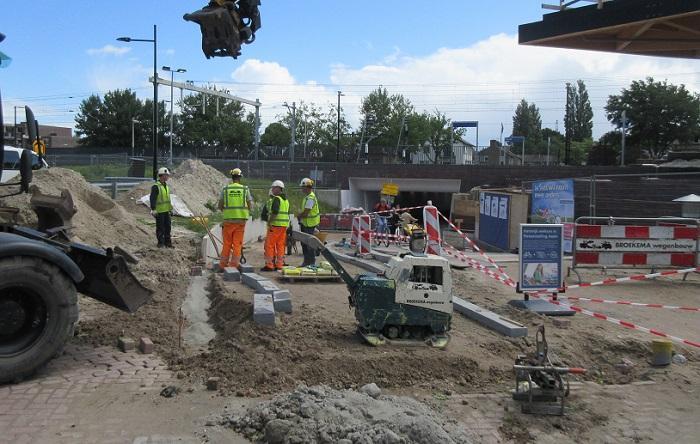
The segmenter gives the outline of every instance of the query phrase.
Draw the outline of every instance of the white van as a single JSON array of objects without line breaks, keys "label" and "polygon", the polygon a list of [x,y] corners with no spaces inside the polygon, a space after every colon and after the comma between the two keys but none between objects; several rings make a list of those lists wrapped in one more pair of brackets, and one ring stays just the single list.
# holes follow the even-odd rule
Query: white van
[{"label": "white van", "polygon": [[[5,183],[19,176],[20,159],[23,149],[8,146],[4,146],[4,159],[3,163],[2,176],[0,179],[0,183]],[[32,158],[32,169],[36,170],[49,166],[44,159],[40,159],[36,153],[31,152]]]}]

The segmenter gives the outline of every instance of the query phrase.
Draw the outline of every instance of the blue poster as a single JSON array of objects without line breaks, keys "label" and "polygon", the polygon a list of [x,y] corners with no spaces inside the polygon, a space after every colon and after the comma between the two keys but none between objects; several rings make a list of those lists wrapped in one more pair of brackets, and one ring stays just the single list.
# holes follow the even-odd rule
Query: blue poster
[{"label": "blue poster", "polygon": [[479,239],[488,244],[504,250],[510,250],[509,227],[509,211],[508,211],[510,196],[506,195],[483,192],[480,196],[480,202],[484,203],[480,206],[479,229]]},{"label": "blue poster", "polygon": [[564,227],[560,224],[520,224],[520,246],[519,250],[520,262],[519,289],[524,292],[536,290],[553,289],[558,289],[562,287],[563,281],[563,239]]},{"label": "blue poster", "polygon": [[530,218],[530,222],[536,224],[564,224],[564,247],[566,252],[572,252],[572,247],[574,216],[574,183],[573,179],[556,180],[538,181],[533,183],[532,194],[532,213]]}]

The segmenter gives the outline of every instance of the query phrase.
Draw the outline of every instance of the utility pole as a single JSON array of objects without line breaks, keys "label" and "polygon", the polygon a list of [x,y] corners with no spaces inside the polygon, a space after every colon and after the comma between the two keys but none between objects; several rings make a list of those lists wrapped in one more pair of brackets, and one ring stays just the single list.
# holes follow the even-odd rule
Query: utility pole
[{"label": "utility pole", "polygon": [[337,99],[338,103],[337,108],[337,135],[336,158],[336,162],[340,161],[339,160],[340,154],[340,148],[341,126],[340,122],[341,116],[341,96],[343,95],[341,91],[337,91]]},{"label": "utility pole", "polygon": [[626,127],[626,110],[622,110],[622,120],[621,141],[621,166],[625,166],[625,149]]},{"label": "utility pole", "polygon": [[259,158],[259,150],[260,136],[259,132],[260,126],[260,101],[256,97],[255,116],[254,142],[255,148],[255,160],[257,161]]},{"label": "utility pole", "polygon": [[291,133],[290,159],[291,163],[295,161],[295,153],[294,155],[296,140],[296,105],[293,101],[291,108],[285,101],[284,105],[290,111],[292,116]]},{"label": "utility pole", "polygon": [[[566,99],[566,106],[567,120],[565,118],[565,162],[564,160],[565,165],[569,165],[570,161],[571,139],[571,130],[572,122],[570,121],[571,117],[570,112],[570,107],[574,105],[570,103],[571,99],[570,88],[570,83],[566,83],[566,92],[567,90]],[[568,125],[566,124],[568,120]]]},{"label": "utility pole", "polygon": [[174,113],[173,106],[174,102],[173,93],[174,89],[173,87],[174,77],[174,73],[183,73],[187,71],[181,68],[177,69],[173,69],[168,66],[163,66],[162,69],[167,72],[171,72],[170,97],[170,121],[169,154],[168,165],[171,166],[173,165],[173,129]]}]

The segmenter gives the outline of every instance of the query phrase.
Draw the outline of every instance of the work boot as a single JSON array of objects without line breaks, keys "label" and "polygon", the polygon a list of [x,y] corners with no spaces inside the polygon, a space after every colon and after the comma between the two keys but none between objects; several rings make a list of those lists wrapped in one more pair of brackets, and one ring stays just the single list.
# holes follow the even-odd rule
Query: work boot
[{"label": "work boot", "polygon": [[175,249],[173,248],[175,248],[172,243],[166,243],[165,246],[167,248]]},{"label": "work boot", "polygon": [[165,248],[165,244],[161,243],[158,243],[157,246],[157,248]]},{"label": "work boot", "polygon": [[260,268],[260,271],[264,272],[275,271],[275,269],[273,268],[271,268],[267,266]]}]

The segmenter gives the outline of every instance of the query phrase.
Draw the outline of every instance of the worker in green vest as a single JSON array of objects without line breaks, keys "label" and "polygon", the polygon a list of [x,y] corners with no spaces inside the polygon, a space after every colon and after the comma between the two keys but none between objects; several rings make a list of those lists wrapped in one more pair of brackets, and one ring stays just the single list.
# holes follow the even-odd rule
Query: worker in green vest
[{"label": "worker in green vest", "polygon": [[[313,190],[314,181],[309,178],[303,178],[300,184],[304,196],[302,200],[301,212],[297,216],[300,226],[300,231],[309,234],[314,235],[320,222],[320,213],[318,201]],[[314,266],[315,262],[316,252],[310,247],[302,243],[302,247],[304,259],[301,267]]]},{"label": "worker in green vest", "polygon": [[241,184],[242,172],[238,167],[230,171],[232,182],[222,189],[218,204],[218,208],[223,212],[223,218],[222,231],[223,243],[219,266],[220,270],[229,267],[237,268],[240,264],[246,224],[249,218],[253,202],[252,196],[248,187]]},{"label": "worker in green vest", "polygon": [[150,200],[151,215],[156,219],[156,229],[157,243],[158,248],[173,248],[171,237],[171,214],[172,210],[171,195],[171,189],[167,182],[170,175],[168,168],[163,167],[158,170],[158,179],[155,184],[151,187]]},{"label": "worker in green vest", "polygon": [[280,270],[284,267],[286,244],[286,234],[290,221],[289,211],[290,207],[289,203],[284,192],[284,184],[281,180],[276,180],[272,183],[271,190],[271,195],[266,204],[268,228],[264,248],[265,265],[260,271],[269,271]]}]

